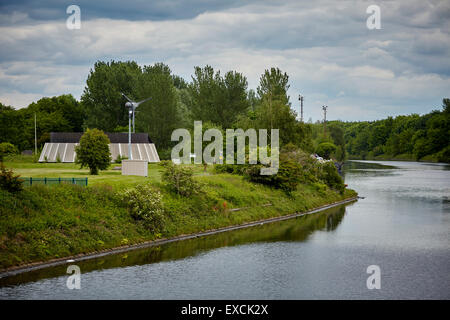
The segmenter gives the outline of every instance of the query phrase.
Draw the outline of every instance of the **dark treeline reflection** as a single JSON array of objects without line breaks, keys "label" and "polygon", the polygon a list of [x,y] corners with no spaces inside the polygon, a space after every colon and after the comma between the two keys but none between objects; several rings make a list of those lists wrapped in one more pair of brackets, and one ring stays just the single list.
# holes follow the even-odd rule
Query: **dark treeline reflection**
[{"label": "dark treeline reflection", "polygon": [[[79,266],[82,274],[97,270],[147,264],[184,258],[196,255],[203,252],[222,247],[243,245],[258,242],[299,241],[305,241],[314,231],[319,230],[334,231],[341,222],[345,214],[345,206],[340,206],[317,213],[277,222],[257,226],[203,237],[135,250],[74,263]],[[67,264],[54,267],[28,272],[5,278],[0,279],[0,286],[16,285],[22,283],[37,281],[41,279],[63,276],[69,276],[66,274]]]},{"label": "dark treeline reflection", "polygon": [[367,178],[372,177],[390,176],[396,174],[393,169],[398,169],[394,166],[377,163],[367,162],[350,161],[346,161],[342,168],[342,176],[346,181],[346,175],[351,172],[351,175],[356,178],[361,177]]}]

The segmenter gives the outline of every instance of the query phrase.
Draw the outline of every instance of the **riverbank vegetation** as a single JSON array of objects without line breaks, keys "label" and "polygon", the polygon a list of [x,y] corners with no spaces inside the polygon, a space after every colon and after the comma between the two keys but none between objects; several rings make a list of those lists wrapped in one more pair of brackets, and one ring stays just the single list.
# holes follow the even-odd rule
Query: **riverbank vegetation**
[{"label": "riverbank vegetation", "polygon": [[[355,196],[356,192],[346,189],[342,192],[329,186],[324,179],[318,178],[315,182],[300,180],[295,189],[289,193],[269,185],[252,182],[243,175],[220,173],[211,165],[205,173],[203,165],[177,166],[175,170],[188,170],[191,174],[185,172],[187,185],[195,181],[194,192],[182,182],[182,188],[189,196],[178,193],[173,187],[173,180],[177,173],[166,175],[163,167],[153,163],[149,167],[149,178],[124,176],[115,170],[100,171],[99,175],[89,177],[89,187],[66,185],[25,187],[23,191],[17,192],[0,191],[0,269],[40,261],[99,251],[111,248],[202,231],[304,211]],[[5,165],[15,168],[15,172],[36,176],[50,174],[62,176],[81,173],[74,164],[43,164],[19,161],[8,161]],[[83,170],[84,175],[88,175],[88,170]]]},{"label": "riverbank vegetation", "polygon": [[[337,127],[344,131],[345,147],[347,155],[349,159],[383,160],[398,160],[443,162],[450,163],[450,99],[443,99],[442,110],[436,110],[424,115],[415,114],[395,117],[390,117],[386,119],[374,121],[349,122],[331,121],[328,126],[332,128]],[[316,125],[319,131],[323,125]]]}]

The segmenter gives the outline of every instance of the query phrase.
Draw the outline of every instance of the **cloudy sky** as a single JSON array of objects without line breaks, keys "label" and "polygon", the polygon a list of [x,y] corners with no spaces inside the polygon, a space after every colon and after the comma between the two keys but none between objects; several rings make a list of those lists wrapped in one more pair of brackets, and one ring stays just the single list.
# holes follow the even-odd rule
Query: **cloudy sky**
[{"label": "cloudy sky", "polygon": [[[221,71],[236,70],[247,75],[250,88],[256,88],[261,73],[274,65],[287,72],[290,78],[290,94],[292,105],[298,111],[298,93],[304,94],[305,120],[311,118],[315,121],[322,117],[321,105],[329,105],[328,119],[355,120],[374,120],[392,115],[416,113],[422,114],[441,107],[442,97],[450,97],[450,1],[415,0],[401,1],[354,1],[350,0],[328,1],[197,0],[83,1],[36,1],[0,1],[0,102],[20,108],[42,97],[71,93],[79,100],[89,71],[96,60],[134,60],[143,65],[163,62],[169,65],[174,73],[190,80],[194,67],[208,64]],[[77,4],[81,10],[81,30],[69,30],[66,26],[67,6]],[[370,14],[365,12],[369,5],[378,5],[381,10],[381,29],[369,30],[365,23]]]}]

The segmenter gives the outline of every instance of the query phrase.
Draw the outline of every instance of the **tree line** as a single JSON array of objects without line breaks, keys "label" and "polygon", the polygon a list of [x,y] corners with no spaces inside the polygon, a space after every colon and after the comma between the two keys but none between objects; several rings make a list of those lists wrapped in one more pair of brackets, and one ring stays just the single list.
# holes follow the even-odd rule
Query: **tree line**
[{"label": "tree line", "polygon": [[345,151],[350,159],[393,159],[450,162],[450,99],[444,98],[442,104],[442,110],[436,110],[424,115],[413,114],[409,115],[403,115],[375,121],[348,122],[336,121],[331,121],[329,125],[343,131],[343,135],[345,146]]},{"label": "tree line", "polygon": [[121,92],[137,101],[150,97],[148,101],[140,105],[136,114],[136,131],[148,133],[158,150],[161,159],[169,159],[171,149],[176,142],[171,142],[171,132],[177,128],[193,129],[194,120],[202,120],[204,129],[215,128],[222,130],[229,128],[279,129],[281,147],[294,146],[310,153],[315,152],[326,158],[332,158],[341,162],[348,158],[366,159],[379,157],[392,158],[402,156],[410,158],[449,162],[449,99],[443,99],[443,111],[437,110],[422,116],[416,114],[375,121],[354,122],[328,121],[325,134],[322,123],[304,123],[298,120],[287,93],[289,86],[289,76],[278,68],[267,69],[261,74],[257,90],[249,89],[246,76],[236,71],[221,72],[208,65],[195,68],[189,82],[174,73],[163,63],[141,66],[134,61],[97,61],[89,72],[80,102],[69,94],[53,97],[45,97],[20,110],[0,103],[0,143],[10,143],[20,151],[34,148],[34,116],[37,120],[37,140],[39,149],[49,141],[49,132],[81,132],[95,128],[108,132],[128,132],[128,111],[124,106],[126,101]]},{"label": "tree line", "polygon": [[34,117],[36,113],[37,125],[38,148],[42,148],[43,144],[49,140],[49,133],[67,131],[82,132],[89,128],[95,128],[108,132],[128,132],[128,111],[124,106],[126,101],[121,92],[137,101],[150,97],[151,99],[139,106],[136,115],[136,132],[147,132],[158,149],[161,158],[166,159],[170,157],[172,131],[177,128],[193,129],[194,120],[203,120],[205,129],[213,127],[223,130],[230,128],[280,129],[280,145],[290,143],[312,152],[311,127],[296,120],[296,113],[292,110],[287,92],[289,79],[288,75],[277,68],[270,68],[262,74],[256,91],[248,88],[247,78],[241,73],[234,71],[222,73],[210,66],[196,67],[189,82],[172,72],[168,66],[162,63],[142,67],[133,61],[97,61],[89,73],[83,93],[79,102],[70,94],[50,98],[46,97],[32,103],[26,108],[18,109],[0,104],[0,142],[9,142],[21,150],[34,149]]}]

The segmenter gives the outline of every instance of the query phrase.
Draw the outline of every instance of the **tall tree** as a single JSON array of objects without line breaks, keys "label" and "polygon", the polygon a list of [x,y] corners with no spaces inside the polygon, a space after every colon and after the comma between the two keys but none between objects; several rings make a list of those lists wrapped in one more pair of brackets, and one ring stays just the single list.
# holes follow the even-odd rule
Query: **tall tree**
[{"label": "tall tree", "polygon": [[288,79],[288,75],[277,68],[271,68],[263,73],[260,78],[260,82],[257,91],[259,100],[254,113],[250,112],[247,119],[242,122],[243,118],[241,116],[239,124],[240,125],[261,129],[268,129],[270,134],[270,129],[279,129],[280,141],[281,145],[292,143],[308,151],[312,151],[311,129],[308,125],[297,121],[295,111],[290,107],[289,98],[286,91],[289,89]]},{"label": "tall tree", "polygon": [[286,94],[290,86],[288,83],[289,79],[287,73],[284,73],[278,68],[273,67],[269,70],[266,69],[264,73],[260,78],[260,83],[257,89],[257,92],[260,99],[262,99],[266,97],[270,97],[272,99],[281,100],[282,103],[289,104],[289,96]]},{"label": "tall tree", "polygon": [[178,97],[171,71],[167,65],[161,63],[157,63],[152,66],[144,66],[142,75],[139,78],[136,94],[138,100],[150,97],[151,99],[143,103],[137,108],[136,121],[136,130],[143,132],[147,132],[158,148],[164,149],[172,146],[171,137],[172,131],[178,127],[180,123],[180,113],[178,107]]},{"label": "tall tree", "polygon": [[188,107],[194,120],[210,121],[225,128],[230,128],[240,114],[247,112],[249,105],[247,97],[247,91],[248,83],[246,77],[240,73],[233,71],[227,72],[223,78],[218,70],[216,73],[211,66],[205,66],[204,68],[196,67],[194,76],[192,78],[192,82],[188,87],[189,92],[191,99]]},{"label": "tall tree", "polygon": [[82,126],[84,115],[84,111],[81,105],[71,94],[58,96],[42,98],[36,102],[31,103],[28,107],[16,110],[14,108],[0,105],[0,142],[9,142],[17,146],[19,150],[30,149],[34,149],[34,118],[36,113],[37,123],[37,140],[39,148],[49,140],[49,132],[73,131],[82,131]]},{"label": "tall tree", "polygon": [[94,65],[94,69],[91,68],[81,100],[86,112],[87,117],[85,121],[85,127],[98,128],[107,131],[112,131],[118,126],[124,126],[128,124],[128,113],[124,105],[126,101],[121,95],[121,92],[130,96],[134,96],[137,80],[141,73],[141,68],[133,61],[119,62],[113,61],[109,62],[97,61]]},{"label": "tall tree", "polygon": [[[29,113],[35,113],[53,115],[61,118],[64,120],[59,121],[61,128],[54,128],[53,131],[60,131],[64,130],[78,132],[84,131],[82,127],[84,119],[84,109],[76,99],[71,94],[67,94],[49,98],[47,97],[42,98],[36,102],[31,103],[28,107]],[[44,123],[40,123],[41,126],[46,124]]]}]

